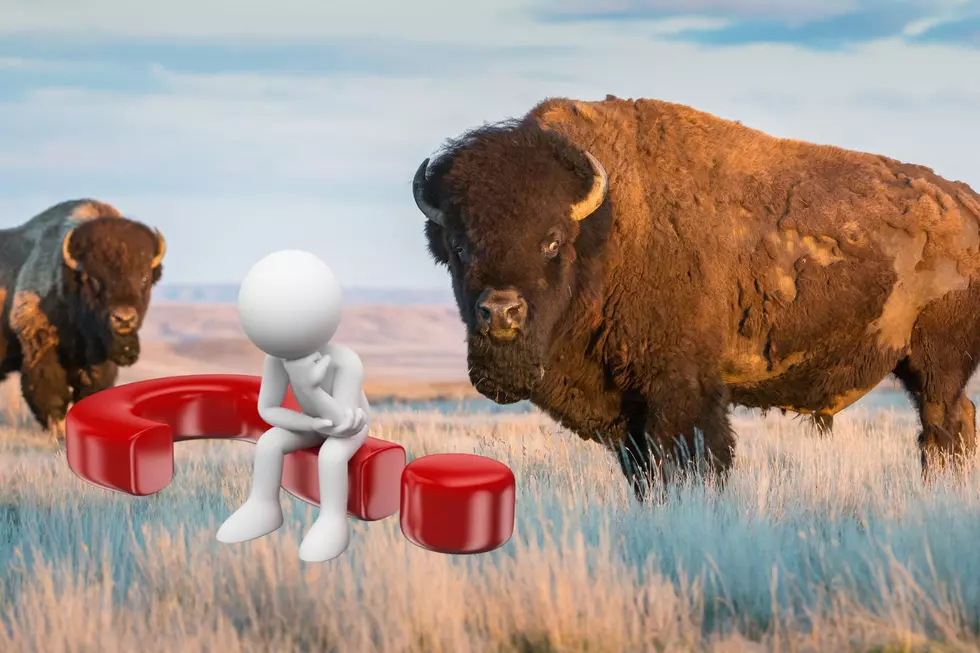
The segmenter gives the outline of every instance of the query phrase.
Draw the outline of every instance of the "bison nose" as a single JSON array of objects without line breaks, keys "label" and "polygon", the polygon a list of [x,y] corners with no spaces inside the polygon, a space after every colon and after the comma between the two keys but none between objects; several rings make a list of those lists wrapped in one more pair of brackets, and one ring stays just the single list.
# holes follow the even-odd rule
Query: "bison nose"
[{"label": "bison nose", "polygon": [[131,332],[135,327],[138,316],[136,309],[131,307],[121,307],[113,310],[110,315],[110,322],[113,330],[118,333],[123,334]]},{"label": "bison nose", "polygon": [[524,326],[527,314],[527,303],[516,290],[488,290],[483,292],[477,302],[476,310],[478,323],[485,332],[489,332],[491,336],[503,339],[510,339],[516,336],[516,332]]}]

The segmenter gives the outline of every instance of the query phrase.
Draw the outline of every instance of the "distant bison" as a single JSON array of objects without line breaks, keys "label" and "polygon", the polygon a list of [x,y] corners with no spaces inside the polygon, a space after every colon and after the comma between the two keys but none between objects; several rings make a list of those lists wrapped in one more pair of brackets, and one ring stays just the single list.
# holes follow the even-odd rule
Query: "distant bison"
[{"label": "distant bison", "polygon": [[728,414],[730,404],[798,412],[829,429],[833,416],[894,373],[918,407],[923,471],[951,454],[975,451],[975,408],[963,391],[980,358],[980,196],[964,183],[948,181],[927,168],[876,155],[774,137],[684,106],[653,100],[624,100],[609,96],[600,103],[548,98],[521,118],[479,128],[450,141],[431,164],[424,160],[413,181],[416,205],[428,218],[425,231],[431,256],[449,270],[462,320],[467,326],[469,377],[479,392],[501,404],[528,399],[583,438],[611,442],[639,499],[655,473],[667,480],[678,468],[677,445],[694,452],[700,436],[716,471],[725,473],[733,464],[734,440]]},{"label": "distant bison", "polygon": [[58,426],[63,419],[70,403],[115,384],[118,367],[135,364],[140,354],[139,331],[150,300],[151,288],[161,277],[166,244],[161,234],[136,221],[124,218],[114,207],[94,200],[85,199],[59,203],[20,226],[0,231],[0,299],[3,335],[0,345],[0,380],[12,371],[20,371],[22,393],[35,418],[44,427]]}]

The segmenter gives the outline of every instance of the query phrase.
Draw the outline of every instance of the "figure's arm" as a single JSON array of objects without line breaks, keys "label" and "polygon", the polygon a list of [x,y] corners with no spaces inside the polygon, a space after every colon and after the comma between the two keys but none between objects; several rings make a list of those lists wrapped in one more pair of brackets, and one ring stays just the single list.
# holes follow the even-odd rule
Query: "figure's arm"
[{"label": "figure's arm", "polygon": [[329,427],[317,431],[328,436],[341,437],[350,437],[362,432],[366,427],[369,417],[364,407],[363,382],[364,375],[363,366],[360,359],[354,351],[339,345],[329,344],[325,353],[331,357],[331,365],[334,371],[332,382],[332,396],[324,393],[320,396],[328,398],[331,410],[336,405],[344,414],[343,419]]},{"label": "figure's arm", "polygon": [[328,348],[328,352],[331,357],[336,370],[334,378],[332,397],[344,409],[360,409],[363,394],[364,370],[360,357],[351,349],[341,345],[331,344]]},{"label": "figure's arm", "polygon": [[317,408],[320,413],[319,417],[329,420],[335,425],[343,422],[345,410],[344,406],[328,393],[318,386],[313,390],[317,395]]},{"label": "figure's arm", "polygon": [[273,426],[294,431],[313,431],[314,419],[300,412],[282,407],[288,386],[288,377],[281,361],[273,356],[266,356],[263,366],[261,383],[258,400],[258,411],[263,420]]},{"label": "figure's arm", "polygon": [[318,387],[321,386],[326,378],[332,358],[328,355],[322,355],[319,359],[314,362],[312,368],[312,379],[313,385]]},{"label": "figure's arm", "polygon": [[328,369],[333,363],[332,357],[328,354],[324,354],[313,363],[311,371],[312,392],[317,396],[317,409],[320,417],[331,421],[334,425],[342,423],[344,419],[344,407],[339,403],[326,391],[322,387],[328,373]]}]

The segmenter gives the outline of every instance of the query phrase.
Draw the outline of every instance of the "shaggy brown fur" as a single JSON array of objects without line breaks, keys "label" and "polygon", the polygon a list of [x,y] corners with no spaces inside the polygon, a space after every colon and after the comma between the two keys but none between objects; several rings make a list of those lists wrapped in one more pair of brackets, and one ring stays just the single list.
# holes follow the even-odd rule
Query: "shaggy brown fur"
[{"label": "shaggy brown fur", "polygon": [[[963,391],[980,358],[980,196],[966,184],[945,180],[930,169],[871,154],[775,137],[685,106],[653,100],[623,100],[609,96],[604,102],[547,99],[520,119],[483,127],[450,141],[429,168],[419,196],[442,216],[425,224],[431,255],[451,273],[461,317],[468,328],[471,381],[479,391],[500,403],[528,399],[583,437],[613,443],[639,498],[652,468],[674,469],[671,447],[677,442],[691,450],[702,435],[715,470],[725,471],[733,464],[734,438],[728,419],[729,404],[809,414],[819,428],[830,429],[832,417],[894,372],[919,407],[924,471],[935,457],[975,450],[974,408]],[[527,303],[527,320],[515,341],[493,341],[481,327],[477,305],[488,289],[515,289]],[[600,208],[582,221],[570,219],[570,205],[584,198],[593,184],[593,171],[583,152],[594,155],[608,174],[608,191]]]},{"label": "shaggy brown fur", "polygon": [[118,365],[133,365],[139,357],[139,330],[150,299],[151,288],[161,277],[165,241],[145,225],[125,218],[113,206],[94,200],[77,200],[58,204],[18,227],[0,231],[0,289],[3,338],[0,347],[0,380],[12,371],[20,372],[23,395],[35,418],[46,428],[62,422],[70,403],[114,384]]},{"label": "shaggy brown fur", "polygon": [[58,333],[40,307],[41,299],[36,293],[27,291],[15,292],[9,319],[11,329],[17,334],[20,344],[24,365],[29,368],[35,367],[44,355],[58,345]]}]

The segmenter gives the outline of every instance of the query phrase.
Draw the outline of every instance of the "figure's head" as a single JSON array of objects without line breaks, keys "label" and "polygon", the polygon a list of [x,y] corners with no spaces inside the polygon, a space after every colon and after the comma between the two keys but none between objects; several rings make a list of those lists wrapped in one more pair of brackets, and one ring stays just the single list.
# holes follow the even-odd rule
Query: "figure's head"
[{"label": "figure's head", "polygon": [[302,358],[322,348],[335,334],[340,322],[342,297],[340,287],[329,267],[312,253],[296,250],[283,250],[267,255],[252,266],[241,283],[238,298],[239,319],[244,331],[253,344],[268,355],[288,360]]},{"label": "figure's head", "polygon": [[525,121],[483,127],[454,140],[431,166],[424,160],[414,179],[416,205],[427,218],[426,233],[431,256],[449,270],[461,317],[468,329],[470,379],[478,391],[502,404],[526,399],[544,374],[543,362],[574,301],[591,292],[589,279],[598,276],[594,264],[608,231],[609,211],[597,211],[606,198],[608,182],[602,164],[591,154],[575,147],[560,135]]},{"label": "figure's head", "polygon": [[62,242],[61,253],[67,295],[71,297],[72,318],[83,330],[93,333],[96,343],[104,348],[109,359],[122,366],[135,364],[140,352],[139,332],[149,304],[152,288],[162,277],[162,263],[166,250],[166,244],[162,234],[139,222],[121,217],[100,217],[83,222],[68,233]]}]

